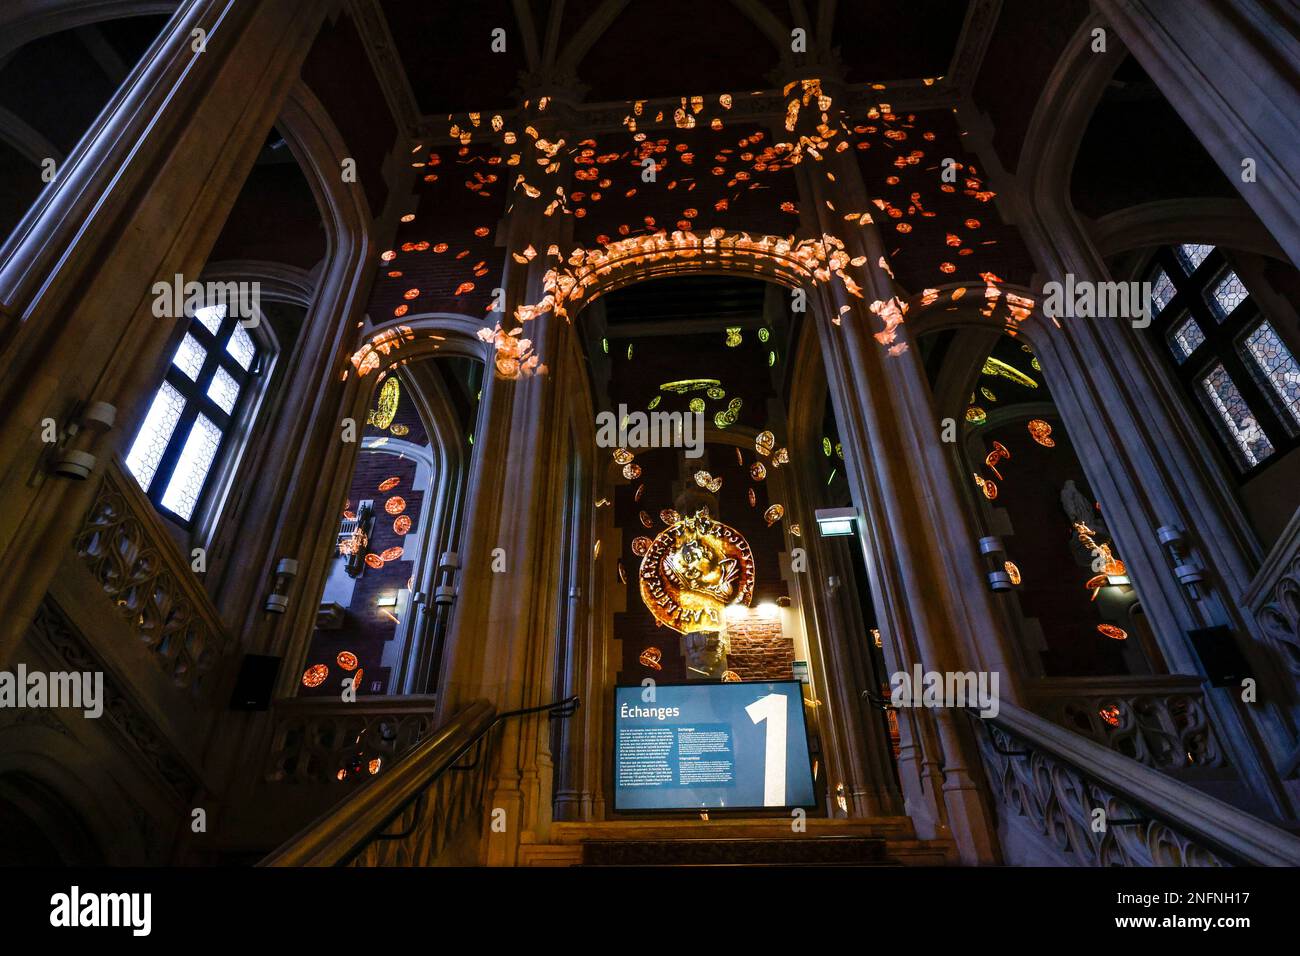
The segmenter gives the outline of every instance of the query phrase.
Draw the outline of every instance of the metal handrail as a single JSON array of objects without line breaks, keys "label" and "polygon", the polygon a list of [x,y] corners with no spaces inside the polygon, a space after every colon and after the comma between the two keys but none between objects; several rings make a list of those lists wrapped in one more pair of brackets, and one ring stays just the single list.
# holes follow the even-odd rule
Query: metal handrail
[{"label": "metal handrail", "polygon": [[[483,744],[497,725],[508,719],[545,712],[554,720],[571,717],[580,705],[580,697],[573,696],[557,702],[495,714],[491,703],[481,700],[468,706],[412,751],[388,773],[365,782],[350,799],[326,812],[256,865],[268,867],[317,866],[347,866],[375,840],[403,839],[414,831],[416,820],[405,830],[393,834],[385,831],[449,771],[464,771],[477,769]],[[474,757],[469,765],[461,765],[460,760],[473,749]]]}]

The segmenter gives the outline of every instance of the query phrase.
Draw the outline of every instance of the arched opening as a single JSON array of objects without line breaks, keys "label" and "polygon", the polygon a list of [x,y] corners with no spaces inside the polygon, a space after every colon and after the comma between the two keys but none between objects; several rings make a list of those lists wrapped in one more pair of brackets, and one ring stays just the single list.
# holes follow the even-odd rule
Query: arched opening
[{"label": "arched opening", "polygon": [[366,420],[358,430],[359,449],[329,557],[317,615],[299,687],[300,696],[337,698],[341,681],[351,681],[354,692],[374,696],[435,693],[449,602],[444,594],[445,576],[454,571],[464,491],[481,393],[483,365],[471,358],[451,356],[414,361],[378,376]]}]

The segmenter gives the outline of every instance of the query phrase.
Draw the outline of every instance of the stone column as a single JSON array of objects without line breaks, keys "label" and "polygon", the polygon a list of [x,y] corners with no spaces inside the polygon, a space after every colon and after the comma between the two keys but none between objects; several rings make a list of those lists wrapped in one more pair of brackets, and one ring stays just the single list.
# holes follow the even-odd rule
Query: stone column
[{"label": "stone column", "polygon": [[[909,672],[914,663],[939,672],[975,669],[998,673],[1002,699],[1015,701],[1017,679],[978,565],[975,538],[960,507],[953,475],[946,462],[919,357],[908,341],[906,325],[898,327],[895,354],[872,335],[884,326],[869,308],[873,301],[888,300],[896,294],[889,276],[878,266],[885,250],[874,225],[844,229],[844,212],[873,210],[852,151],[830,150],[818,161],[807,156],[797,169],[804,221],[816,234],[842,237],[849,257],[866,256],[866,266],[849,270],[862,288],[863,299],[852,296],[838,280],[821,283],[816,321],[854,502],[861,514],[861,532],[889,669]],[[983,806],[978,755],[964,715],[947,708],[900,710],[902,749],[899,763],[907,809],[922,836],[950,835],[965,863],[991,863],[997,859],[995,824]],[[817,112],[815,103],[802,111],[802,115]]]},{"label": "stone column", "polygon": [[[12,315],[0,333],[0,489],[7,504],[0,522],[0,549],[14,566],[21,551],[23,572],[0,581],[0,598],[7,611],[0,629],[1,660],[29,621],[99,482],[52,477],[49,447],[42,440],[43,419],[66,426],[86,403],[105,402],[116,406],[116,424],[89,450],[100,459],[126,447],[148,405],[166,352],[177,335],[178,320],[154,318],[152,284],[176,275],[197,278],[330,5],[307,0],[190,0],[169,22],[162,37],[101,114],[76,151],[0,251],[0,298]],[[32,541],[47,542],[32,552]]]},{"label": "stone column", "polygon": [[[1096,0],[1098,8],[1293,262],[1300,266],[1300,180],[1295,171],[1297,145],[1300,141],[1300,89],[1295,80],[1300,67],[1300,15],[1293,4],[1246,0]],[[1243,161],[1253,160],[1255,181],[1243,181]]]},{"label": "stone column", "polygon": [[[566,357],[572,330],[566,321],[548,313],[522,326],[547,371],[510,379],[493,370],[484,394],[488,427],[478,439],[465,516],[464,568],[459,579],[460,592],[449,636],[440,709],[445,719],[474,699],[488,699],[500,712],[548,703],[552,694],[556,611],[561,568],[559,545],[563,533],[567,463],[562,460],[568,424],[562,408],[572,371]],[[495,866],[515,863],[520,842],[532,840],[549,825],[551,809],[549,722],[544,714],[508,721],[498,729],[495,774],[489,788],[485,819],[495,810],[505,810],[505,831],[485,833],[485,862]],[[558,172],[546,177],[534,162],[531,138],[521,138],[529,182],[541,190],[541,198],[532,201],[518,191],[506,228],[508,250],[516,253],[531,244],[540,254],[524,266],[509,257],[501,284],[506,296],[500,320],[506,329],[518,327],[515,309],[542,300],[544,273],[556,263],[545,252],[555,242],[565,249],[570,225],[562,212],[547,217],[543,211],[571,171],[566,159]],[[539,114],[532,120],[542,137],[554,140],[563,136],[553,115]]]}]

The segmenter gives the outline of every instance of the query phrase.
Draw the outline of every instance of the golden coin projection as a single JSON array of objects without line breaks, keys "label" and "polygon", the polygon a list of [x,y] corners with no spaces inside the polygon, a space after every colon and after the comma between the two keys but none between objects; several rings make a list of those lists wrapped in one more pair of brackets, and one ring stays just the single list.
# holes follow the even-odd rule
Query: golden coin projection
[{"label": "golden coin projection", "polygon": [[664,530],[655,538],[643,559],[639,573],[641,598],[658,623],[683,634],[717,630],[721,629],[723,609],[730,604],[748,605],[752,599],[755,576],[753,556],[748,542],[737,530],[711,517],[706,507]]},{"label": "golden coin projection", "polygon": [[409,532],[412,525],[412,519],[407,515],[400,515],[395,520],[393,526],[394,533],[400,536],[404,536]]},{"label": "golden coin projection", "polygon": [[400,477],[395,476],[387,479],[380,483],[376,489],[380,492],[387,492],[398,486],[401,480]]},{"label": "golden coin projection", "polygon": [[750,507],[756,507],[757,501],[755,490],[752,488],[747,489],[747,495]]},{"label": "golden coin projection", "polygon": [[643,510],[639,512],[638,517],[643,526],[647,529],[653,528],[654,524],[653,520],[649,514]]},{"label": "golden coin projection", "polygon": [[778,466],[788,464],[790,460],[787,448],[783,447],[776,450],[772,457],[774,466]]},{"label": "golden coin projection", "polygon": [[752,479],[756,481],[761,481],[765,479],[767,473],[765,465],[761,462],[754,462],[750,467],[750,474]]},{"label": "golden coin projection", "polygon": [[643,536],[639,536],[634,538],[631,544],[631,549],[634,555],[638,557],[644,557],[653,543],[651,539]]},{"label": "golden coin projection", "polygon": [[612,453],[614,461],[620,465],[625,465],[631,463],[634,458],[633,453],[623,448],[618,448]]},{"label": "golden coin projection", "polygon": [[396,378],[390,376],[382,385],[376,407],[368,415],[366,423],[380,429],[387,429],[391,426],[396,415],[400,398],[400,386]]},{"label": "golden coin projection", "polygon": [[741,682],[742,680],[739,674],[732,670],[728,670],[723,673],[721,680],[724,682]]},{"label": "golden coin projection", "polygon": [[1109,624],[1099,624],[1097,627],[1098,632],[1104,636],[1116,640],[1126,640],[1128,636],[1127,632],[1123,629],[1117,626]]},{"label": "golden coin projection", "polygon": [[1040,419],[1034,419],[1027,423],[1028,431],[1035,442],[1047,448],[1055,447],[1055,440],[1050,437],[1053,429],[1049,423]]},{"label": "golden coin projection", "polygon": [[308,668],[304,673],[302,679],[302,683],[309,688],[314,688],[320,686],[324,681],[328,675],[329,670],[327,665],[323,664],[316,664]]},{"label": "golden coin projection", "polygon": [[384,550],[380,554],[380,558],[385,562],[396,561],[403,555],[404,549],[398,545]]},{"label": "golden coin projection", "polygon": [[662,509],[659,515],[661,521],[666,525],[670,526],[678,523],[681,519],[679,513],[672,509]]},{"label": "golden coin projection", "polygon": [[366,565],[371,568],[377,570],[382,569],[385,563],[381,556],[373,553],[367,553],[364,559]]},{"label": "golden coin projection", "polygon": [[662,670],[660,662],[662,658],[662,651],[656,647],[650,646],[643,650],[639,656],[639,661],[642,665],[657,671]]},{"label": "golden coin projection", "polygon": [[386,501],[384,507],[386,512],[391,515],[397,515],[404,511],[406,507],[406,500],[400,496],[393,496]]},{"label": "golden coin projection", "polygon": [[633,462],[623,466],[622,473],[625,479],[631,481],[636,480],[642,475],[642,470],[640,466]]},{"label": "golden coin projection", "polygon": [[755,447],[756,451],[759,455],[766,456],[771,453],[775,445],[775,437],[773,433],[765,430],[755,437]]},{"label": "golden coin projection", "polygon": [[336,661],[339,667],[347,671],[353,671],[358,665],[358,659],[356,655],[349,651],[340,651],[336,658]]},{"label": "golden coin projection", "polygon": [[782,505],[778,504],[773,504],[766,509],[763,516],[766,524],[770,527],[782,518],[784,514],[784,509]]}]

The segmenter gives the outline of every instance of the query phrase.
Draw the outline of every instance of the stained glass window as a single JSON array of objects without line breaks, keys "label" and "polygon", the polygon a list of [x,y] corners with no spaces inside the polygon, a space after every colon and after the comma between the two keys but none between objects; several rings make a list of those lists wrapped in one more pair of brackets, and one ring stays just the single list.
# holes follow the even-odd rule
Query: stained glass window
[{"label": "stained glass window", "polygon": [[1156,272],[1152,280],[1152,300],[1155,306],[1155,311],[1157,315],[1164,310],[1176,294],[1175,286],[1166,272],[1162,268]]},{"label": "stained glass window", "polygon": [[222,435],[220,429],[206,416],[198,414],[161,500],[162,505],[186,520],[190,519],[216,454]]},{"label": "stained glass window", "polygon": [[213,336],[217,335],[219,329],[226,316],[226,306],[210,306],[196,310],[195,317]]},{"label": "stained glass window", "polygon": [[1263,321],[1246,336],[1241,345],[1242,351],[1265,386],[1276,398],[1288,415],[1293,430],[1300,425],[1300,367],[1291,351],[1281,339],[1272,325],[1267,321]]},{"label": "stained glass window", "polygon": [[1204,334],[1195,320],[1190,316],[1184,316],[1171,330],[1169,340],[1177,361],[1181,363],[1191,356],[1206,340]]},{"label": "stained glass window", "polygon": [[228,414],[233,412],[240,390],[240,386],[230,374],[223,368],[218,368],[209,386],[206,394],[210,398]]},{"label": "stained glass window", "polygon": [[1228,318],[1242,302],[1248,298],[1249,294],[1244,285],[1236,273],[1229,269],[1216,279],[1211,288],[1211,306],[1217,318],[1222,321]]},{"label": "stained glass window", "polygon": [[143,490],[165,515],[187,524],[198,516],[212,472],[223,449],[231,445],[229,432],[237,418],[241,401],[246,399],[257,363],[258,345],[251,336],[222,305],[195,310],[127,456],[126,465]]},{"label": "stained glass window", "polygon": [[1221,362],[1216,364],[1200,380],[1207,405],[1217,417],[1224,431],[1231,440],[1239,462],[1247,467],[1255,467],[1274,453],[1274,447]]},{"label": "stained glass window", "polygon": [[127,468],[146,491],[153,479],[185,405],[185,398],[169,383],[164,383],[156,395],[126,459]]},{"label": "stained glass window", "polygon": [[255,355],[256,349],[251,337],[242,325],[236,324],[226,345],[227,352],[246,370],[250,368]]},{"label": "stained glass window", "polygon": [[192,380],[197,380],[207,354],[206,350],[198,342],[193,335],[186,333],[173,359],[174,364],[183,371]]},{"label": "stained glass window", "polygon": [[1183,244],[1178,247],[1177,256],[1186,271],[1189,275],[1197,269],[1214,250],[1215,246],[1202,244]]}]

